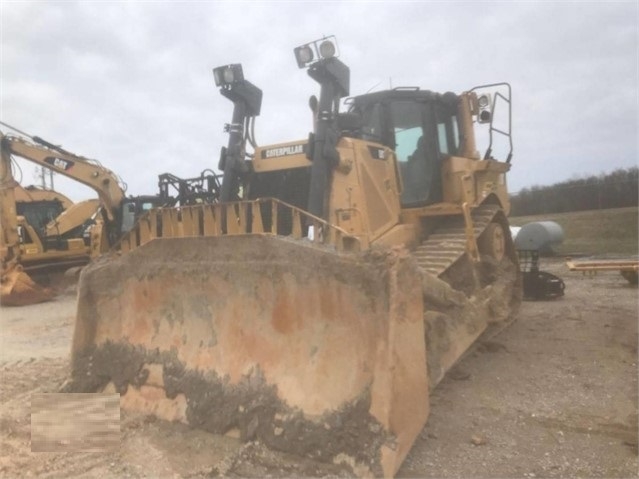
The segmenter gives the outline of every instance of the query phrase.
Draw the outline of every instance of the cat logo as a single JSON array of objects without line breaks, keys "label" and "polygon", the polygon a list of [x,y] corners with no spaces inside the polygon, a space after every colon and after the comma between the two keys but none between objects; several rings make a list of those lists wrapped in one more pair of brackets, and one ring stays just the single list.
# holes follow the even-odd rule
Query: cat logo
[{"label": "cat logo", "polygon": [[295,155],[304,153],[304,144],[297,144],[295,145],[290,145],[286,146],[267,149],[262,151],[261,155],[262,159],[285,156]]},{"label": "cat logo", "polygon": [[71,161],[55,157],[47,157],[44,161],[48,164],[58,169],[66,171],[72,168],[75,162]]}]

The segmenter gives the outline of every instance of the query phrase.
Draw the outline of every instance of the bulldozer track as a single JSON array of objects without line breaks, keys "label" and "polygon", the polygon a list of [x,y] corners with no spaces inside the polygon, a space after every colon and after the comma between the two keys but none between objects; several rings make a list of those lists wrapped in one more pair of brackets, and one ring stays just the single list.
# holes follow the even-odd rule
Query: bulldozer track
[{"label": "bulldozer track", "polygon": [[[466,253],[467,244],[463,217],[455,217],[446,221],[444,225],[429,236],[415,249],[413,253],[420,267],[425,271],[436,276],[441,275]],[[475,238],[477,239],[490,223],[501,208],[497,205],[481,205],[471,212]]]}]

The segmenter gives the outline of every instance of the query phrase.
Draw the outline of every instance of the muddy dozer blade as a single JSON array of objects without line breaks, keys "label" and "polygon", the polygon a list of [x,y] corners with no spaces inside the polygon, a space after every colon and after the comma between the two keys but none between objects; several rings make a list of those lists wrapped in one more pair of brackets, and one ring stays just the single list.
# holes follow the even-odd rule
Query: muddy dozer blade
[{"label": "muddy dozer blade", "polygon": [[71,391],[86,392],[116,389],[120,394],[123,407],[186,423],[216,433],[238,433],[243,440],[259,439],[271,448],[326,461],[348,464],[359,475],[393,476],[425,423],[428,413],[428,392],[420,272],[411,257],[402,251],[345,255],[307,243],[266,235],[199,238],[159,239],[109,261],[98,261],[85,268],[79,281],[79,301],[73,342]]},{"label": "muddy dozer blade", "polygon": [[3,306],[23,306],[48,301],[55,297],[55,293],[52,289],[44,287],[36,283],[28,274],[24,272],[20,266],[15,266],[2,273],[0,288],[0,304]]}]

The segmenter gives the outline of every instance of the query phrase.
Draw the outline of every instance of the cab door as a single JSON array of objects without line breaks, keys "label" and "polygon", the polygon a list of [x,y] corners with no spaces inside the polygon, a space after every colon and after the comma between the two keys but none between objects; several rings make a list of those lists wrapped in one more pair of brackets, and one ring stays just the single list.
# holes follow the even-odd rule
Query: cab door
[{"label": "cab door", "polygon": [[441,201],[441,157],[437,140],[436,117],[432,105],[428,102],[419,102],[407,100],[393,101],[390,107],[390,116],[395,138],[395,149],[403,186],[401,197],[402,208],[406,208],[422,206]]}]

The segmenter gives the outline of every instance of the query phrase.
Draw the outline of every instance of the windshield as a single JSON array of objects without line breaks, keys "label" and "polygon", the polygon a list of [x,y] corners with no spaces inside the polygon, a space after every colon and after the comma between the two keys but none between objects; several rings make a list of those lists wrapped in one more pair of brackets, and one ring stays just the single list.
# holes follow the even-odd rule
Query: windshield
[{"label": "windshield", "polygon": [[396,144],[395,149],[403,185],[403,190],[401,196],[402,205],[411,205],[426,202],[429,197],[431,179],[434,173],[433,168],[433,162],[427,160],[429,142],[427,134],[425,139],[423,126],[424,122],[423,113],[425,104],[412,101],[397,101],[392,103],[390,109]]},{"label": "windshield", "polygon": [[423,130],[420,126],[416,127],[403,129],[395,129],[396,151],[397,158],[399,162],[408,162],[410,157],[417,150],[419,140],[423,135]]},{"label": "windshield", "polygon": [[434,103],[413,97],[373,102],[356,107],[363,119],[362,138],[369,141],[381,142],[395,151],[402,183],[401,203],[403,207],[416,207],[441,201],[441,175],[440,156],[453,154],[459,145],[455,117],[449,114],[436,116]]}]

